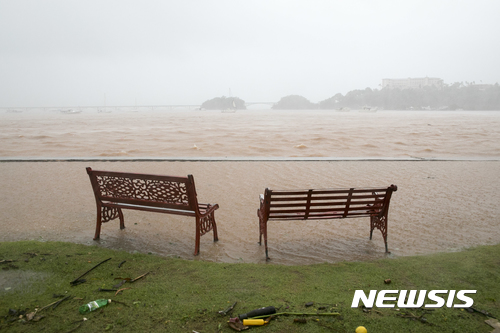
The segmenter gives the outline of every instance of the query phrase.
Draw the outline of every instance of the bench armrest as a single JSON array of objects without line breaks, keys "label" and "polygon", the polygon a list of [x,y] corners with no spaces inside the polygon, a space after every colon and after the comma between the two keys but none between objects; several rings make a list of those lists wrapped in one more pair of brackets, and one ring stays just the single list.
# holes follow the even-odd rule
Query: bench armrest
[{"label": "bench armrest", "polygon": [[[204,217],[207,216],[213,212],[220,207],[219,206],[218,204],[208,204],[206,205],[206,209],[202,214],[200,211],[200,217]],[[204,206],[203,208],[205,208]]]}]

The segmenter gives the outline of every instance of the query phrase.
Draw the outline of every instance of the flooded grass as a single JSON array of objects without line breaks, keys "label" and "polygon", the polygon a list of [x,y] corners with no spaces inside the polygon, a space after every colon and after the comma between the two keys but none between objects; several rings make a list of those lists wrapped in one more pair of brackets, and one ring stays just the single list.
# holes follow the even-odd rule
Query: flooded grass
[{"label": "flooded grass", "polygon": [[[84,331],[137,332],[231,332],[227,322],[229,318],[265,306],[280,308],[278,312],[317,313],[305,316],[306,323],[295,323],[296,315],[280,316],[257,330],[264,332],[354,332],[357,326],[365,326],[369,332],[488,332],[493,329],[485,324],[486,315],[461,309],[444,307],[425,312],[421,309],[374,308],[369,311],[351,307],[354,291],[363,290],[368,294],[369,290],[478,290],[473,297],[475,308],[500,318],[500,245],[477,247],[460,252],[377,260],[368,262],[347,262],[298,266],[288,266],[268,264],[239,264],[217,263],[160,257],[156,255],[111,250],[100,247],[58,242],[21,241],[0,243],[0,326],[0,330],[8,332],[47,331],[56,332]],[[112,299],[112,303],[94,312],[82,316],[78,311],[78,307],[95,299]],[[227,308],[237,302],[232,314],[222,316],[217,312]],[[86,282],[73,286],[69,283],[80,276]],[[42,308],[69,296],[55,308]],[[29,321],[27,315],[36,311],[33,319]],[[117,294],[103,289],[123,290]],[[338,313],[335,317],[319,313]],[[128,281],[119,286],[124,280],[136,279],[135,283]],[[391,284],[383,283],[390,278]]]}]

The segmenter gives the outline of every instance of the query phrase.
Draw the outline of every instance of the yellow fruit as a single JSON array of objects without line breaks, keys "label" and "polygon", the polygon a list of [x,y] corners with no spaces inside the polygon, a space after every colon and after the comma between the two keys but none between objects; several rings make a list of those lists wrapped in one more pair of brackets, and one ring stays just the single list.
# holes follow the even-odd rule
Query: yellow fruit
[{"label": "yellow fruit", "polygon": [[356,328],[355,333],[367,333],[367,329],[365,327],[361,326],[360,326]]}]

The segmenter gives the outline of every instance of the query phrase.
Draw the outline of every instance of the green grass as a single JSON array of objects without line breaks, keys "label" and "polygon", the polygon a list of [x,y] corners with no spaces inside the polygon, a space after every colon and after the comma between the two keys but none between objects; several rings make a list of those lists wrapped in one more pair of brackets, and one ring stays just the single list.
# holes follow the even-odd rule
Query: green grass
[{"label": "green grass", "polygon": [[[232,317],[265,306],[282,307],[280,312],[339,312],[339,316],[308,316],[305,324],[294,323],[295,316],[280,316],[265,326],[252,328],[255,332],[354,332],[357,326],[365,326],[370,332],[489,332],[493,329],[484,323],[485,315],[454,308],[440,308],[426,314],[427,323],[400,317],[402,313],[410,312],[419,317],[423,309],[374,308],[368,314],[360,308],[350,308],[355,290],[410,289],[468,289],[478,290],[474,296],[474,307],[488,312],[500,319],[500,245],[478,247],[460,252],[380,260],[369,262],[347,262],[301,266],[282,266],[270,264],[226,264],[166,258],[153,255],[115,251],[96,246],[87,246],[69,243],[24,241],[0,243],[0,260],[16,260],[0,264],[0,330],[4,332],[189,332],[235,332],[226,324],[230,316],[222,316],[217,313],[237,301]],[[72,295],[55,309],[50,307],[36,313],[44,318],[36,322],[8,314],[10,309],[30,313],[59,299],[52,295]],[[125,304],[115,302],[94,312],[84,315],[78,313],[79,306],[99,298],[108,298]],[[98,288],[111,288],[120,281],[115,278],[135,278],[147,272],[150,274],[132,283],[125,283],[121,288],[130,288],[115,296],[114,292],[99,292]],[[112,258],[87,274],[85,283],[70,287],[70,282],[107,258]],[[391,285],[384,284],[384,279],[392,279]],[[314,302],[313,306],[305,308],[306,302]]]}]

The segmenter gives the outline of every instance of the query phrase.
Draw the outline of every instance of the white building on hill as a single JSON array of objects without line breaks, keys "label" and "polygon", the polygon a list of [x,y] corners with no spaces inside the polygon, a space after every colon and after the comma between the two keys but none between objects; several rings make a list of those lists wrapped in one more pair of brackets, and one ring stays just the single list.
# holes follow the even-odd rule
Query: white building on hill
[{"label": "white building on hill", "polygon": [[382,79],[382,88],[388,87],[391,88],[408,89],[421,88],[427,86],[435,86],[439,88],[443,87],[443,80],[439,78],[432,78],[427,77],[423,78],[417,78],[395,79]]}]

